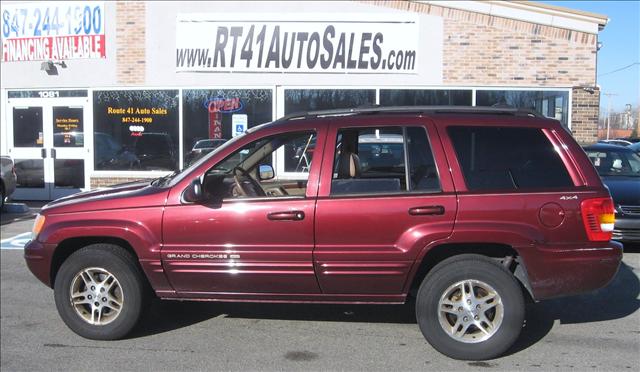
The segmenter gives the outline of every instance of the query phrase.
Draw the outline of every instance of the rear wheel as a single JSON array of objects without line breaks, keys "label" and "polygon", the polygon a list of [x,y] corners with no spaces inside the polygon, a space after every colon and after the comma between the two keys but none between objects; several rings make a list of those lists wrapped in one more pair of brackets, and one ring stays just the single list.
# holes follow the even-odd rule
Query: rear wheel
[{"label": "rear wheel", "polygon": [[440,352],[455,359],[472,360],[482,360],[494,358],[504,353],[517,339],[521,331],[524,319],[524,299],[520,286],[511,273],[498,263],[484,256],[467,254],[448,258],[436,266],[424,280],[418,292],[416,307],[416,315],[421,331],[429,343]]},{"label": "rear wheel", "polygon": [[104,340],[121,338],[130,332],[137,323],[147,299],[144,277],[136,265],[134,257],[119,246],[107,244],[94,244],[81,249],[70,256],[62,265],[56,277],[54,288],[56,306],[63,321],[76,333],[86,338]]}]

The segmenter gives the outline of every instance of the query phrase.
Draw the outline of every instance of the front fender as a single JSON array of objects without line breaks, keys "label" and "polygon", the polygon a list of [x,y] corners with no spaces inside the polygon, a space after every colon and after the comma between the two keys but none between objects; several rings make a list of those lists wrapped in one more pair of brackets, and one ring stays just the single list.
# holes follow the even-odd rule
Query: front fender
[{"label": "front fender", "polygon": [[134,251],[144,272],[155,291],[172,292],[172,288],[168,282],[162,266],[160,252],[162,244],[162,223],[163,207],[148,207],[123,210],[109,210],[97,212],[83,212],[46,215],[45,227],[38,237],[38,242],[52,252],[43,252],[42,256],[49,257],[48,267],[51,268],[55,249],[66,240],[80,238],[114,238],[126,241]]},{"label": "front fender", "polygon": [[160,258],[160,254],[161,240],[159,235],[160,231],[154,232],[151,227],[145,225],[139,222],[128,221],[124,220],[113,220],[101,218],[95,219],[58,221],[47,225],[39,235],[38,240],[42,243],[49,245],[58,245],[62,242],[68,239],[98,236],[110,237],[122,239],[128,242],[134,250],[139,259],[147,259]]}]

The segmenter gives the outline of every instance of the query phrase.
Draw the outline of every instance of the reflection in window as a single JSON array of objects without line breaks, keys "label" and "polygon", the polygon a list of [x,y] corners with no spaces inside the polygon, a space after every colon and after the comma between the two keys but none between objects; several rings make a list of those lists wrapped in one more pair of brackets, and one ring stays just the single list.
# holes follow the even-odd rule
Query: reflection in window
[{"label": "reflection in window", "polygon": [[376,103],[375,90],[371,89],[366,90],[362,89],[287,89],[285,92],[285,114],[289,114],[297,112],[334,109],[352,108],[364,105],[372,105]]},{"label": "reflection in window", "polygon": [[124,90],[120,91],[94,91],[94,164],[96,170],[176,170],[178,166],[178,90]]},{"label": "reflection in window", "polygon": [[54,172],[55,177],[54,184],[56,188],[84,188],[85,184],[84,179],[84,160],[80,159],[55,159],[54,164],[55,171]]},{"label": "reflection in window", "polygon": [[17,179],[17,188],[44,188],[45,185],[44,180],[44,159],[14,159],[14,163]]},{"label": "reflection in window", "polygon": [[229,139],[249,128],[273,120],[272,107],[272,89],[193,89],[191,90],[183,90],[183,124],[184,138],[183,142],[184,160],[185,168],[218,147]]},{"label": "reflection in window", "polygon": [[[382,193],[394,193],[408,191],[439,191],[439,181],[425,128],[411,127],[404,129],[400,127],[380,127],[378,128],[348,128],[342,129],[338,132],[331,188],[331,195]],[[406,164],[407,159],[409,163],[408,171]]]},{"label": "reflection in window", "polygon": [[573,182],[553,145],[540,129],[536,128],[512,127],[473,127],[451,126],[448,131],[456,152],[467,186],[469,190],[486,190],[553,189],[573,186]]},{"label": "reflection in window", "polygon": [[399,89],[380,89],[380,105],[385,106],[436,106],[455,105],[472,106],[472,90],[443,90],[445,89],[431,90]]},{"label": "reflection in window", "polygon": [[42,107],[13,107],[13,139],[15,147],[43,147],[43,128]]},{"label": "reflection in window", "polygon": [[559,120],[564,126],[568,126],[568,97],[569,93],[566,91],[545,91],[523,90],[477,90],[476,95],[476,106],[509,106],[519,108],[531,109],[547,117]]}]

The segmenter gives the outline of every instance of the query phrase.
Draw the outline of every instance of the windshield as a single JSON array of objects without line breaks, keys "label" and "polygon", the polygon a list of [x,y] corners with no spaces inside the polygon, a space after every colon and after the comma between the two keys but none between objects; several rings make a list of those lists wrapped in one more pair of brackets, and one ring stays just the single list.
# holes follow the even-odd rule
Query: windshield
[{"label": "windshield", "polygon": [[167,186],[172,186],[176,184],[182,180],[191,170],[196,168],[203,163],[207,161],[213,156],[219,152],[232,145],[246,135],[246,131],[245,133],[239,135],[224,143],[211,152],[196,161],[189,166],[179,171],[174,172],[168,175],[155,180],[151,184],[158,187]]},{"label": "windshield", "polygon": [[586,152],[589,158],[598,172],[600,176],[625,176],[640,177],[640,156],[639,156],[631,151],[609,149],[605,150],[587,150]]}]

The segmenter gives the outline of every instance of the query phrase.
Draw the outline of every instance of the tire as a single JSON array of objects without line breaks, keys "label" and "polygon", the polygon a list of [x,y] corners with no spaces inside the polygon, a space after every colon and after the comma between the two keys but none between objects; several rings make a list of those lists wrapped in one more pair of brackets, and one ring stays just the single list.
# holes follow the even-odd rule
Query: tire
[{"label": "tire", "polygon": [[[525,313],[524,297],[519,284],[512,274],[497,262],[484,256],[471,254],[465,254],[446,259],[434,267],[423,281],[419,289],[416,302],[416,317],[421,331],[425,338],[436,350],[449,357],[462,360],[482,360],[491,359],[501,355],[512,346],[520,334],[523,325]],[[465,294],[461,293],[464,287]]]},{"label": "tire", "polygon": [[[136,264],[135,259],[130,253],[117,245],[105,244],[94,244],[83,248],[72,254],[62,265],[55,279],[54,292],[56,307],[62,319],[71,330],[84,338],[99,340],[110,340],[123,338],[135,327],[148,301],[145,278]],[[72,304],[74,297],[78,304]]]},{"label": "tire", "polygon": [[4,206],[5,200],[5,194],[4,187],[1,183],[0,185],[0,210],[2,210]]}]

